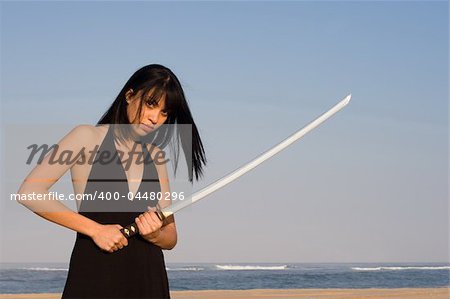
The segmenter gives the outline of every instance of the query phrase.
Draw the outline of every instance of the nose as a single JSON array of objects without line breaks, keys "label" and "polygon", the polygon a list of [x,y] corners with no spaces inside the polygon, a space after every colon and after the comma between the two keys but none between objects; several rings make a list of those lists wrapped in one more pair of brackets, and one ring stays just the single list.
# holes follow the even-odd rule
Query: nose
[{"label": "nose", "polygon": [[156,125],[158,122],[160,113],[160,109],[150,109],[147,114],[147,119],[151,121],[153,125]]}]

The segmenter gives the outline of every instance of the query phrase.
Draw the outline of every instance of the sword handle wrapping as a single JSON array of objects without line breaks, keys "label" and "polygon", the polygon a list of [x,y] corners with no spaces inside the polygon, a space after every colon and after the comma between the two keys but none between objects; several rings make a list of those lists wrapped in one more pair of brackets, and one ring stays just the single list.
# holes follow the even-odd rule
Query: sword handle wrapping
[{"label": "sword handle wrapping", "polygon": [[[129,238],[139,233],[139,230],[137,225],[134,221],[132,224],[128,225],[121,229],[120,230],[121,233],[127,238]],[[164,215],[157,207],[157,211],[154,212],[161,221],[164,221],[166,217]]]},{"label": "sword handle wrapping", "polygon": [[133,224],[128,225],[121,229],[120,230],[123,235],[127,238],[129,238],[133,236],[139,232],[138,228],[135,222],[131,223]]}]

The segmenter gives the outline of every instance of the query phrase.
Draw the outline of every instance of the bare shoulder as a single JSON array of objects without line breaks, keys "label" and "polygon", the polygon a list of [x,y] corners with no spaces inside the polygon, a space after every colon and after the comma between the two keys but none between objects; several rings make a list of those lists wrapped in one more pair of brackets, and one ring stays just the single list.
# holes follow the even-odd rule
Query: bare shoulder
[{"label": "bare shoulder", "polygon": [[108,125],[104,125],[96,126],[88,124],[82,124],[75,126],[72,130],[73,134],[82,137],[90,138],[95,137],[99,134],[106,131],[108,127]]},{"label": "bare shoulder", "polygon": [[94,145],[100,141],[105,135],[109,125],[101,125],[97,126],[86,124],[81,124],[76,126],[71,130],[67,136],[71,142],[86,145],[84,146]]}]

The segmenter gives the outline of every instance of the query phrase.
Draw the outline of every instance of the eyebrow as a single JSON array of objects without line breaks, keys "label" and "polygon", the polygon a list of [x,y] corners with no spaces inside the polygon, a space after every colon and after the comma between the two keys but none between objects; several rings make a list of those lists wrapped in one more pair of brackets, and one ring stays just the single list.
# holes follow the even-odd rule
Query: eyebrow
[{"label": "eyebrow", "polygon": [[[157,99],[152,99],[151,97],[149,98],[143,101],[146,101],[144,102],[157,103],[159,107],[160,104],[158,103],[160,103],[162,99],[160,98],[156,100]],[[167,108],[166,101],[164,104],[164,107],[161,109],[167,111],[171,111],[171,109]]]}]

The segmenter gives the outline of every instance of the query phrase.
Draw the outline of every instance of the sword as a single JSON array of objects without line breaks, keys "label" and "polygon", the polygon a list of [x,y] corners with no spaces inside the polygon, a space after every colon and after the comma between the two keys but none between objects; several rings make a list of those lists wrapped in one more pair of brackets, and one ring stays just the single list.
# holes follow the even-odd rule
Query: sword
[{"label": "sword", "polygon": [[[186,207],[191,205],[235,180],[270,158],[293,143],[318,126],[343,108],[350,102],[351,94],[349,94],[326,112],[321,115],[307,125],[290,136],[272,148],[268,150],[245,165],[239,168],[220,179],[193,194],[190,198],[182,201],[179,201],[173,205],[168,206],[162,209],[157,204],[155,213],[159,218],[162,221],[169,216]],[[125,237],[128,238],[133,236],[139,232],[136,223],[133,223],[120,230]]]}]

